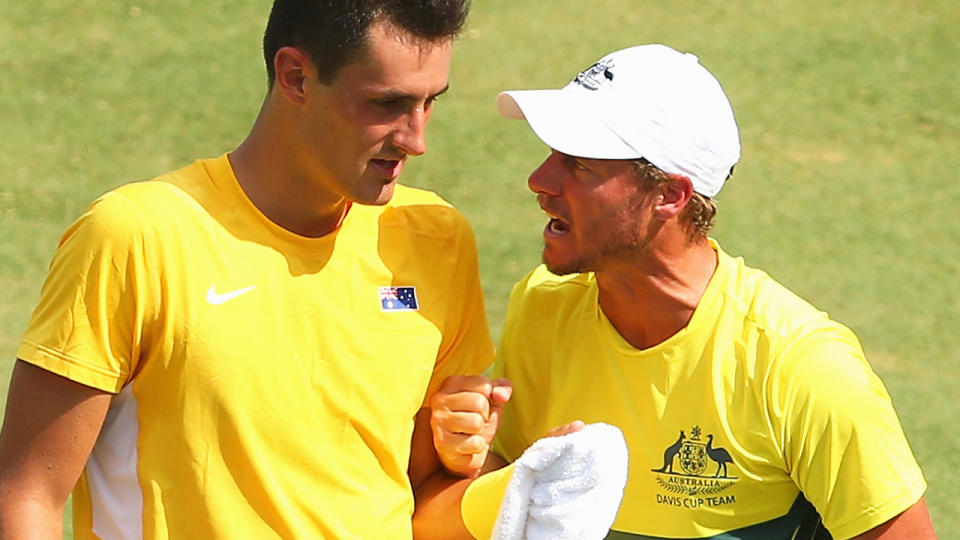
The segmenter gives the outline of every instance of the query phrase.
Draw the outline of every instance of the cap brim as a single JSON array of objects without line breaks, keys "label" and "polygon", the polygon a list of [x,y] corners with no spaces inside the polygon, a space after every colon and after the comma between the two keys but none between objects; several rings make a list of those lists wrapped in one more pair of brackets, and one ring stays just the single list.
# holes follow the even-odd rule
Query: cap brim
[{"label": "cap brim", "polygon": [[525,119],[535,134],[549,147],[563,153],[580,157],[600,159],[631,159],[642,157],[599,119],[599,114],[588,106],[572,92],[561,90],[518,90],[499,93],[497,101],[497,110],[503,117],[514,119]]}]

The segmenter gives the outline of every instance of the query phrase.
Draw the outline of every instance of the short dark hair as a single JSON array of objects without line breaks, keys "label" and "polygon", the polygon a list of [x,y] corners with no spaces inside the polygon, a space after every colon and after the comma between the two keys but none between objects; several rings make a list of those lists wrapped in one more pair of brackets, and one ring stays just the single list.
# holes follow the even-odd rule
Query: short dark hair
[{"label": "short dark hair", "polygon": [[268,20],[263,42],[264,57],[271,87],[276,76],[273,61],[278,49],[287,46],[297,47],[309,55],[318,72],[321,82],[331,83],[341,67],[355,58],[365,46],[369,28],[373,23],[384,20],[416,37],[431,41],[455,37],[463,27],[470,9],[470,0],[275,0]]}]

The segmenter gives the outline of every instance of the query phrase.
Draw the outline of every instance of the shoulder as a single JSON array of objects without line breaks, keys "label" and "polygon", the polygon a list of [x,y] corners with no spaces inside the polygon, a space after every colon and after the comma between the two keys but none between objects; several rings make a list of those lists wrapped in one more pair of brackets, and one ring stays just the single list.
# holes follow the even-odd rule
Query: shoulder
[{"label": "shoulder", "polygon": [[131,182],[112,189],[94,200],[63,234],[60,244],[102,245],[102,249],[119,250],[125,245],[130,249],[143,242],[144,237],[162,234],[173,221],[172,217],[183,212],[186,207],[200,205],[193,197],[185,195],[190,184],[197,184],[202,170],[202,160],[191,165],[147,180]]},{"label": "shoulder", "polygon": [[551,314],[550,320],[557,322],[570,322],[573,318],[569,316],[572,312],[589,307],[596,295],[596,282],[592,273],[581,273],[561,276],[551,273],[542,263],[513,286],[510,298],[507,315],[507,324],[528,323],[535,320],[543,322],[544,318],[538,315]]},{"label": "shoulder", "polygon": [[210,180],[204,164],[209,160],[200,160],[176,170],[170,171],[149,179],[131,182],[113,189],[94,201],[90,208],[95,214],[106,218],[119,219],[132,212],[141,220],[153,217],[168,217],[187,201],[193,205],[198,204],[196,195],[199,190],[210,191]]},{"label": "shoulder", "polygon": [[588,293],[595,283],[593,274],[587,273],[572,274],[560,276],[550,272],[542,263],[514,285],[512,296],[529,300],[548,300],[554,302],[567,298],[578,298]]},{"label": "shoulder", "polygon": [[728,309],[736,310],[738,318],[743,317],[744,342],[753,344],[756,348],[754,357],[765,367],[795,382],[803,380],[823,385],[825,376],[832,374],[832,380],[845,384],[854,379],[873,376],[864,356],[860,343],[853,331],[814,306],[769,276],[766,272],[747,266],[742,259],[726,256],[720,252],[721,264],[727,264],[728,277],[723,292]]},{"label": "shoulder", "polygon": [[133,241],[140,237],[143,231],[142,210],[138,205],[139,193],[143,191],[137,184],[128,184],[107,192],[94,200],[66,231],[61,239],[61,246],[71,240],[89,243],[110,241],[116,243],[124,240]]},{"label": "shoulder", "polygon": [[746,265],[741,257],[731,257],[718,250],[719,264],[723,266],[727,277],[721,292],[727,305],[741,314],[747,325],[771,338],[778,337],[784,339],[796,338],[819,328],[842,328],[840,324],[830,319],[827,313],[818,309],[763,271]]},{"label": "shoulder", "polygon": [[210,169],[219,161],[227,161],[224,157],[213,159],[201,159],[183,167],[159,175],[148,180],[129,183],[114,190],[115,194],[126,199],[131,206],[148,216],[155,215],[169,217],[171,212],[181,211],[183,207],[199,208],[212,197],[223,197],[222,193],[218,194]]},{"label": "shoulder", "polygon": [[432,191],[400,185],[396,185],[393,199],[380,209],[380,225],[386,227],[396,227],[403,228],[413,234],[441,239],[452,239],[467,235],[472,240],[472,231],[465,217],[448,202]]}]

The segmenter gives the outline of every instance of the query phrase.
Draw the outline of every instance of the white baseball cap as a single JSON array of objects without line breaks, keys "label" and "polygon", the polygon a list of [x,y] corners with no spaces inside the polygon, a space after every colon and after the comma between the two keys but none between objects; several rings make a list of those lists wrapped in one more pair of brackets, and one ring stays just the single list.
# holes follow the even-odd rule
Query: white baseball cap
[{"label": "white baseball cap", "polygon": [[579,157],[601,159],[645,159],[665,172],[689,176],[696,192],[709,197],[716,197],[740,156],[739,133],[730,104],[720,84],[693,54],[679,52],[659,43],[623,49],[604,56],[562,89],[505,91],[498,96],[497,105],[500,114],[508,118],[524,118],[538,137],[548,146],[560,152]]}]

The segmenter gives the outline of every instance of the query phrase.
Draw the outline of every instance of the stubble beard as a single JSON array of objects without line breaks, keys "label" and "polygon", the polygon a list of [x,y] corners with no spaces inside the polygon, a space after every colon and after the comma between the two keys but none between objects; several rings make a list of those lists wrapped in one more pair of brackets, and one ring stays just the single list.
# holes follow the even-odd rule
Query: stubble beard
[{"label": "stubble beard", "polygon": [[620,265],[629,264],[640,259],[642,254],[650,243],[649,239],[642,236],[639,230],[623,226],[624,223],[629,223],[622,212],[614,215],[608,216],[591,227],[594,237],[605,240],[590,244],[588,252],[579,254],[576,258],[565,261],[552,261],[548,259],[546,245],[542,253],[542,260],[547,269],[553,274],[560,275],[602,271],[612,265]]},{"label": "stubble beard", "polygon": [[545,249],[542,255],[542,262],[551,273],[561,276],[583,272],[582,267],[579,260],[570,262],[565,264],[557,264],[551,263],[547,258]]},{"label": "stubble beard", "polygon": [[545,248],[542,257],[542,261],[548,270],[555,275],[567,275],[581,273],[602,271],[613,263],[622,265],[638,259],[648,244],[645,240],[636,239],[631,241],[608,244],[595,253],[568,261],[558,262],[551,262],[547,257]]}]

